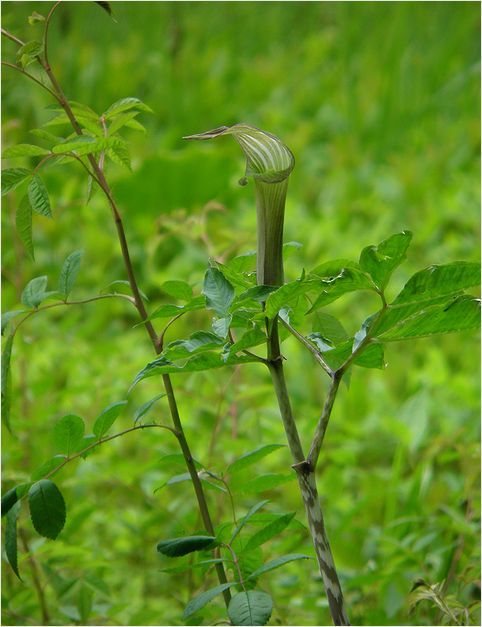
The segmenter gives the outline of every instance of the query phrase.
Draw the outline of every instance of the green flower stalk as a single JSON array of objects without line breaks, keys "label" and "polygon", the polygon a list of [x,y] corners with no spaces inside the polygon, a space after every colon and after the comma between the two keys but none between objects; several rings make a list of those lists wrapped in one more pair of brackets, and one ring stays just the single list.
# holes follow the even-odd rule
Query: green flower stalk
[{"label": "green flower stalk", "polygon": [[[285,205],[289,176],[294,166],[294,157],[289,148],[274,135],[245,124],[238,124],[231,127],[224,126],[199,134],[189,136],[184,139],[206,140],[225,135],[232,135],[241,147],[246,157],[246,172],[239,184],[245,185],[248,177],[252,177],[255,182],[257,214],[257,285],[279,286],[283,284],[283,229]],[[326,531],[316,484],[315,469],[316,461],[305,457],[292,409],[285,379],[278,332],[278,322],[276,318],[268,327],[267,351],[268,355],[266,362],[269,368],[288,442],[294,462],[293,467],[297,474],[298,481],[305,508],[317,560],[327,596],[334,625],[349,625],[342,592]],[[334,377],[331,389],[333,393],[327,400],[330,411],[340,380]]]},{"label": "green flower stalk", "polygon": [[288,185],[288,178],[295,165],[294,156],[287,146],[274,135],[245,124],[238,124],[231,127],[223,126],[204,133],[188,136],[184,139],[206,140],[225,135],[232,135],[242,149],[246,157],[246,174],[240,181],[240,185],[246,185],[248,177],[252,177],[255,182],[257,210],[257,283],[261,285],[282,285],[284,281],[283,272],[283,233],[285,204]]}]

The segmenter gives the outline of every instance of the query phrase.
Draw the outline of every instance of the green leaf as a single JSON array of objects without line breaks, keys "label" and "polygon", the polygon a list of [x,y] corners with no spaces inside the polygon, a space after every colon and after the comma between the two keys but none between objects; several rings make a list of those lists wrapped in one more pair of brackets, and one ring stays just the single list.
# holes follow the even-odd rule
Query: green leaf
[{"label": "green leaf", "polygon": [[[384,350],[382,344],[370,343],[364,347],[362,351],[354,357],[353,364],[361,367],[370,368],[384,369],[385,365],[384,356]],[[308,336],[318,347],[323,353],[323,357],[330,367],[335,370],[340,367],[353,352],[354,338],[352,338],[340,345],[330,350],[323,349],[319,342],[313,337],[317,334],[313,334],[312,336]]]},{"label": "green leaf", "polygon": [[283,515],[271,522],[252,536],[248,541],[244,547],[243,552],[247,552],[260,546],[282,532],[289,524],[295,515],[295,512]]},{"label": "green leaf", "polygon": [[43,478],[48,474],[59,467],[67,458],[67,455],[60,454],[56,455],[45,462],[31,473],[31,480],[34,482],[39,480]]},{"label": "green leaf", "polygon": [[62,154],[71,152],[75,152],[79,156],[85,155],[102,151],[112,147],[115,142],[115,138],[94,138],[86,136],[80,136],[56,145],[52,149],[53,154]]},{"label": "green leaf", "polygon": [[147,130],[144,125],[142,125],[139,121],[135,119],[132,119],[125,123],[125,126],[134,130],[139,131],[147,134]]},{"label": "green leaf", "polygon": [[24,197],[19,206],[16,212],[16,227],[17,233],[25,248],[31,260],[34,260],[34,248],[32,236],[32,209],[27,197]]},{"label": "green leaf", "polygon": [[205,298],[202,296],[197,296],[184,305],[178,305],[170,304],[162,305],[151,314],[149,318],[150,320],[158,318],[167,318],[174,317],[182,313],[206,308],[205,307]]},{"label": "green leaf", "polygon": [[466,295],[455,298],[451,303],[433,306],[401,321],[390,329],[377,337],[384,342],[425,337],[437,334],[443,334],[478,328],[480,327],[480,319],[481,303],[479,299]]},{"label": "green leaf", "polygon": [[129,97],[117,101],[110,106],[104,114],[104,116],[107,120],[111,119],[116,115],[123,112],[133,109],[139,109],[137,110],[153,113],[152,109],[142,102],[139,98]]},{"label": "green leaf", "polygon": [[31,41],[26,43],[19,48],[17,52],[17,62],[21,64],[24,68],[36,61],[37,56],[41,55],[43,52],[43,43],[36,41]]},{"label": "green leaf", "polygon": [[53,431],[53,438],[55,446],[59,452],[65,453],[68,457],[74,452],[78,450],[78,447],[84,436],[85,427],[83,419],[76,415],[65,415],[55,425]]},{"label": "green leaf", "polygon": [[27,284],[22,293],[21,298],[21,303],[30,308],[37,308],[45,297],[48,278],[45,276],[41,276],[33,279]]},{"label": "green leaf", "polygon": [[254,494],[271,490],[281,485],[295,480],[295,476],[291,473],[290,474],[272,473],[267,473],[248,480],[241,481],[240,478],[236,478],[236,482],[233,481],[233,488],[238,492],[245,494]]},{"label": "green leaf", "polygon": [[163,283],[160,288],[163,293],[165,293],[174,298],[185,301],[191,301],[193,294],[192,289],[189,284],[184,281],[176,280],[170,280]]},{"label": "green leaf", "polygon": [[212,318],[212,329],[216,335],[226,341],[227,336],[228,336],[233,317],[230,313],[230,315],[219,318]]},{"label": "green leaf", "polygon": [[217,261],[212,261],[214,267],[220,271],[229,283],[235,286],[246,288],[252,287],[255,282],[255,275],[247,276],[245,273],[239,272],[231,265],[225,265]]},{"label": "green leaf", "polygon": [[273,606],[271,597],[266,593],[253,590],[239,593],[232,597],[228,609],[228,615],[233,625],[240,626],[246,625],[249,626],[261,626],[267,624],[272,614]]},{"label": "green leaf", "polygon": [[103,0],[94,0],[94,2],[106,12],[109,16],[113,17],[113,13],[112,9],[111,2],[110,2]]},{"label": "green leaf", "polygon": [[58,291],[67,299],[74,285],[78,275],[84,251],[80,250],[72,253],[66,258],[61,269],[58,287]]},{"label": "green leaf", "polygon": [[9,563],[17,577],[21,580],[18,568],[17,549],[17,520],[20,509],[20,503],[15,503],[7,515],[5,537],[5,552]]},{"label": "green leaf", "polygon": [[240,351],[245,350],[249,348],[257,346],[266,342],[267,338],[266,334],[257,327],[250,329],[241,336],[236,342],[229,346],[229,354],[234,354]]},{"label": "green leaf", "polygon": [[36,213],[48,217],[52,217],[50,202],[47,190],[43,181],[38,174],[34,174],[28,186],[28,197],[32,208]]},{"label": "green leaf", "polygon": [[166,374],[196,372],[240,364],[252,363],[257,361],[257,359],[248,355],[230,356],[226,359],[221,355],[210,352],[205,352],[193,356],[183,365],[177,365],[161,357],[151,362],[141,371],[137,375],[131,387],[135,385],[140,381],[148,377]]},{"label": "green leaf", "polygon": [[42,15],[34,11],[28,18],[28,21],[29,25],[33,25],[36,23],[45,21],[45,17]]},{"label": "green leaf", "polygon": [[10,420],[11,398],[11,370],[10,365],[12,348],[13,346],[14,334],[12,333],[5,342],[1,362],[1,409],[2,419],[9,431],[11,431]]},{"label": "green leaf", "polygon": [[149,411],[154,404],[160,399],[166,396],[166,393],[161,393],[148,401],[139,407],[136,411],[134,415],[134,425],[145,416]]},{"label": "green leaf", "polygon": [[321,281],[317,290],[319,294],[308,313],[310,313],[321,307],[328,305],[347,293],[359,290],[375,290],[375,287],[370,278],[353,263],[345,266],[341,265],[342,261],[328,262],[314,269],[310,276],[315,275],[321,277]]},{"label": "green leaf", "polygon": [[127,404],[127,399],[122,401],[116,402],[111,404],[103,410],[94,423],[93,430],[98,439],[102,438],[104,434],[108,431],[120,414],[122,410]]},{"label": "green leaf", "polygon": [[1,171],[1,192],[2,196],[13,190],[17,187],[27,178],[31,176],[31,172],[24,168],[13,168],[11,169],[5,169]]},{"label": "green leaf", "polygon": [[251,451],[244,454],[232,462],[227,469],[230,474],[234,474],[257,462],[277,450],[286,446],[287,445],[273,444],[268,445],[263,445]]},{"label": "green leaf", "polygon": [[208,549],[212,547],[216,540],[215,536],[199,535],[197,536],[189,536],[161,541],[157,544],[157,551],[162,554],[169,557],[179,557],[196,551]]},{"label": "green leaf", "polygon": [[217,596],[227,589],[235,585],[238,582],[229,582],[217,586],[202,593],[190,600],[185,609],[182,618],[187,619],[201,609]]},{"label": "green leaf", "polygon": [[1,502],[1,517],[5,516],[23,495],[24,495],[31,484],[27,483],[23,483],[25,484],[20,484],[12,488],[2,495]]},{"label": "green leaf", "polygon": [[127,169],[132,172],[130,155],[127,143],[119,137],[112,138],[112,143],[111,147],[107,150],[107,154],[112,161],[117,164],[127,168]]},{"label": "green leaf", "polygon": [[33,525],[36,530],[40,535],[54,540],[59,534],[64,526],[66,518],[66,509],[63,497],[57,486],[49,480],[40,480],[32,485],[28,493],[30,513]]},{"label": "green leaf", "polygon": [[13,310],[11,311],[5,312],[1,314],[1,334],[3,335],[6,328],[9,322],[15,317],[21,314],[26,312],[26,310]]},{"label": "green leaf", "polygon": [[2,152],[2,158],[10,158],[10,159],[23,157],[30,156],[43,156],[49,154],[49,151],[44,148],[35,145],[25,144],[17,144],[17,145],[7,148]]},{"label": "green leaf", "polygon": [[270,294],[276,291],[278,288],[275,286],[257,285],[249,288],[243,292],[238,296],[232,306],[241,306],[247,300],[253,300],[259,303],[265,302]]},{"label": "green leaf", "polygon": [[443,265],[433,265],[414,274],[407,283],[391,305],[396,305],[421,301],[429,301],[433,298],[457,293],[468,288],[480,285],[480,267],[479,263],[458,261]]},{"label": "green leaf", "polygon": [[390,237],[382,242],[377,246],[369,246],[364,248],[360,256],[359,264],[362,270],[370,274],[375,284],[380,290],[384,290],[392,273],[406,258],[406,252],[410,244],[413,234],[409,231],[404,231]]},{"label": "green leaf", "polygon": [[[128,280],[115,280],[111,282],[106,286],[106,287],[101,290],[101,293],[106,291],[109,287],[120,285],[125,286],[128,288],[129,293],[133,294],[132,293],[132,292],[130,284]],[[142,298],[148,303],[149,299],[145,293],[141,290],[139,288],[139,292]],[[113,293],[118,293],[115,289]]]},{"label": "green leaf", "polygon": [[197,331],[191,335],[187,340],[176,340],[169,343],[161,357],[166,360],[173,361],[188,357],[193,354],[197,354],[218,349],[225,344],[224,340],[214,333],[203,331]]},{"label": "green leaf", "polygon": [[226,315],[231,304],[234,298],[234,288],[224,276],[217,268],[209,267],[206,273],[204,281],[203,292],[206,298],[206,306],[215,310],[218,314],[222,316]]},{"label": "green leaf", "polygon": [[332,315],[321,312],[314,313],[312,325],[313,332],[318,333],[321,338],[332,346],[335,346],[347,340],[348,339],[348,335],[342,324]]},{"label": "green leaf", "polygon": [[109,136],[112,136],[125,125],[132,120],[137,116],[139,112],[136,111],[132,112],[121,114],[114,117],[108,129]]},{"label": "green leaf", "polygon": [[265,573],[280,567],[287,563],[298,560],[307,559],[312,559],[308,556],[303,554],[290,554],[285,556],[277,558],[267,563],[262,566],[249,575],[248,579],[256,579],[261,575]]},{"label": "green leaf", "polygon": [[266,301],[265,310],[266,317],[273,319],[283,307],[290,305],[300,296],[313,289],[318,288],[320,284],[320,280],[305,280],[298,279],[292,282],[287,283],[279,288],[274,292],[269,295]]},{"label": "green leaf", "polygon": [[242,529],[257,512],[269,502],[269,500],[264,500],[259,502],[253,506],[238,524],[233,533],[230,540],[231,545],[235,539]]}]

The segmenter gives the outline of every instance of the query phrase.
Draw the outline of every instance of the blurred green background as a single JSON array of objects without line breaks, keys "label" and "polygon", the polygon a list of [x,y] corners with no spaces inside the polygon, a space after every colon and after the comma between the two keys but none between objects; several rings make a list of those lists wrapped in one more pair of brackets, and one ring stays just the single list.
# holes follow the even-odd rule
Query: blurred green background
[{"label": "blurred green background", "polygon": [[[159,288],[168,279],[188,280],[199,294],[208,257],[224,260],[255,248],[254,191],[236,185],[245,168],[236,144],[228,139],[199,145],[183,142],[181,136],[243,121],[278,134],[293,150],[297,164],[291,177],[284,240],[303,243],[285,260],[288,281],[326,259],[357,258],[361,249],[405,228],[415,232],[407,262],[396,273],[390,297],[413,272],[432,263],[479,259],[480,5],[467,2],[370,3],[328,2],[115,2],[116,24],[93,2],[69,2],[59,8],[51,26],[50,61],[67,95],[101,112],[120,97],[139,96],[155,113],[141,116],[148,134],[127,131],[134,173],[112,166],[107,173],[124,218],[134,265],[151,310],[170,299]],[[434,625],[445,619],[429,601],[411,609],[408,594],[417,578],[432,584],[448,579],[446,593],[471,610],[470,624],[481,624],[472,604],[480,598],[479,509],[479,342],[472,333],[388,346],[386,372],[355,369],[349,389],[341,390],[325,442],[319,478],[327,525],[353,625]],[[216,581],[213,574],[165,574],[160,569],[174,564],[156,554],[155,545],[160,539],[193,532],[201,527],[189,482],[153,491],[184,467],[162,462],[161,457],[178,450],[165,434],[147,431],[120,438],[80,463],[71,464],[56,477],[69,506],[67,526],[56,542],[38,539],[24,509],[19,524],[34,556],[51,624],[178,625],[187,599]],[[13,436],[3,431],[3,489],[28,479],[31,472],[53,453],[52,426],[62,414],[77,413],[90,424],[105,405],[125,398],[134,375],[152,358],[152,350],[128,303],[108,301],[38,314],[17,335],[13,356]],[[87,180],[74,164],[44,169],[55,220],[34,216],[35,264],[27,258],[13,228],[20,194],[5,196],[2,217],[3,269],[3,310],[17,309],[22,288],[32,277],[47,274],[54,290],[62,260],[75,249],[86,251],[75,295],[84,298],[125,276],[109,210],[98,192],[87,205]],[[182,416],[196,458],[218,473],[237,456],[260,445],[285,441],[268,375],[256,364],[240,369],[173,377]],[[276,599],[271,624],[314,625],[331,624],[314,563],[296,562],[265,577],[260,585]],[[39,141],[29,131],[52,118],[49,96],[19,74],[5,68],[2,76],[3,146]],[[316,422],[328,383],[309,357],[291,338],[284,343],[288,381],[301,433],[307,441]],[[261,498],[270,498],[270,513],[297,511],[297,521],[281,537],[263,547],[265,560],[291,552],[312,552],[296,483],[289,482],[257,495],[236,490],[235,499],[239,517]],[[21,584],[4,563],[2,594],[5,625],[46,623],[32,580],[32,568],[20,544]],[[2,26],[24,40],[39,38],[41,26],[26,23],[31,12],[46,13],[50,2],[2,2]],[[352,333],[378,305],[374,297],[356,294],[327,307]],[[127,428],[137,407],[160,391],[159,379],[148,379],[135,389],[117,426]],[[169,330],[168,340],[211,327],[206,312],[184,317]],[[255,472],[290,473],[289,450],[283,448],[260,463]],[[215,521],[229,520],[230,506],[224,493],[208,490]],[[203,624],[214,624],[225,616],[219,598],[203,611]],[[14,61],[16,45],[4,39],[2,59]],[[163,399],[152,417],[167,420],[167,405]],[[35,160],[7,162],[5,167],[35,165]]]}]

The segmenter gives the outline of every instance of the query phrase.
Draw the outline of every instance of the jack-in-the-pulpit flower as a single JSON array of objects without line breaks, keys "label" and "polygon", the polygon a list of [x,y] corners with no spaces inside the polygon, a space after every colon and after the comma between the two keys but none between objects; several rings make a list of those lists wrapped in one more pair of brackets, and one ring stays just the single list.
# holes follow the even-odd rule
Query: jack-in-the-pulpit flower
[{"label": "jack-in-the-pulpit flower", "polygon": [[257,219],[257,283],[267,285],[281,285],[283,281],[283,232],[285,203],[289,176],[294,167],[295,161],[291,150],[275,135],[246,124],[237,124],[230,127],[224,126],[202,133],[188,136],[184,139],[202,140],[211,139],[224,135],[232,135],[242,149],[246,157],[246,174],[240,181],[240,185],[246,185],[248,177],[253,178],[256,191]]}]

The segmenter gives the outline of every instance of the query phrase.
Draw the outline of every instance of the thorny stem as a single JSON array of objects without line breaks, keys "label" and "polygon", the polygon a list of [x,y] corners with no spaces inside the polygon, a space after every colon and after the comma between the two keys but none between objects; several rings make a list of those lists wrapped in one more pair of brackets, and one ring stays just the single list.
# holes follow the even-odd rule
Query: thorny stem
[{"label": "thorny stem", "polygon": [[[146,331],[157,354],[161,352],[157,334],[152,324],[149,320],[134,272],[122,219],[105,176],[94,155],[90,154],[88,158],[96,177],[97,182],[105,195],[111,208],[115,224],[129,283],[139,315],[144,324]],[[214,527],[209,513],[207,502],[200,479],[197,473],[191,452],[182,426],[171,380],[168,374],[162,376],[168,400],[173,424],[193,485],[201,515],[206,529],[211,535],[215,535]],[[54,91],[49,90],[63,108],[71,123],[77,135],[82,135],[82,129],[48,61],[48,29],[53,12],[61,3],[57,1],[50,11],[46,20],[44,35],[45,60],[38,56],[37,59],[44,69],[50,81]],[[217,575],[221,584],[228,583],[223,565],[219,562],[216,566]],[[231,596],[229,590],[224,590],[223,595],[226,606],[228,606]],[[10,39],[22,46],[23,42],[12,35]]]}]

